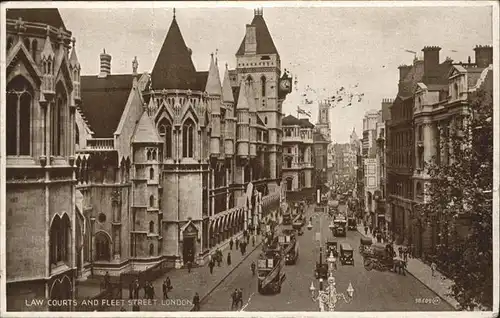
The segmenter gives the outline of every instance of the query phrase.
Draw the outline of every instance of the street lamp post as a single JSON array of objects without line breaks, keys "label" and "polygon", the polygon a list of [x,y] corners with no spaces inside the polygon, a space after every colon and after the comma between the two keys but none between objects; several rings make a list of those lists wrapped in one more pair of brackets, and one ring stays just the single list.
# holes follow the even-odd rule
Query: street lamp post
[{"label": "street lamp post", "polygon": [[91,269],[91,275],[93,278],[94,274],[94,255],[93,251],[94,239],[93,237],[94,235],[95,217],[91,217],[90,219],[91,223],[91,231],[90,236],[91,240],[90,245],[90,251]]},{"label": "street lamp post", "polygon": [[329,264],[330,271],[329,276],[327,282],[327,286],[325,290],[323,290],[322,281],[321,279],[320,282],[319,291],[314,287],[314,283],[312,282],[310,287],[311,297],[314,302],[318,302],[320,312],[321,311],[335,311],[335,308],[338,301],[343,299],[346,303],[350,303],[352,300],[354,292],[351,282],[349,282],[349,285],[346,291],[347,292],[347,296],[343,293],[338,293],[336,289],[336,285],[335,278],[333,275],[334,264],[336,260],[332,253],[331,253],[327,260]]}]

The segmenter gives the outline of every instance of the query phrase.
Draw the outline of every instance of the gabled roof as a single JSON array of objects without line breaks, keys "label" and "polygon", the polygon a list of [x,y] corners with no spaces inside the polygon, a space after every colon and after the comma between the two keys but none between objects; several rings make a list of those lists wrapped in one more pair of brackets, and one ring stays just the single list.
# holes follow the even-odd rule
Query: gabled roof
[{"label": "gabled roof", "polygon": [[162,143],[162,141],[158,134],[153,122],[147,113],[147,111],[144,111],[136,127],[132,140],[133,143]]},{"label": "gabled roof", "polygon": [[6,9],[6,19],[15,19],[22,18],[23,21],[39,23],[46,24],[55,27],[59,29],[61,27],[66,30],[66,28],[59,12],[58,9],[43,9],[41,8],[37,9]]},{"label": "gabled roof", "polygon": [[282,119],[282,126],[291,126],[295,125],[299,126],[301,125],[301,121],[292,115],[288,115]]},{"label": "gabled roof", "polygon": [[303,128],[313,128],[315,127],[311,122],[310,123],[308,119],[304,118],[300,119],[299,118],[300,124],[300,126]]},{"label": "gabled roof", "polygon": [[91,76],[81,76],[81,96],[82,102],[81,109],[85,117],[88,121],[90,127],[95,133],[94,138],[112,138],[117,127],[130,94],[132,87],[134,74],[118,74],[116,75],[109,75],[104,78],[99,78],[95,75]]},{"label": "gabled roof", "polygon": [[[200,89],[195,68],[191,58],[191,51],[186,45],[175,17],[174,17],[153,68],[151,75],[153,89]],[[202,89],[206,88],[203,85]]]},{"label": "gabled roof", "polygon": [[[270,33],[264,19],[262,15],[255,15],[251,23],[252,26],[255,26],[256,30],[256,41],[257,43],[256,54],[278,54],[277,50],[275,46]],[[241,44],[236,54],[237,55],[244,55],[245,51],[245,36],[243,39]]]}]

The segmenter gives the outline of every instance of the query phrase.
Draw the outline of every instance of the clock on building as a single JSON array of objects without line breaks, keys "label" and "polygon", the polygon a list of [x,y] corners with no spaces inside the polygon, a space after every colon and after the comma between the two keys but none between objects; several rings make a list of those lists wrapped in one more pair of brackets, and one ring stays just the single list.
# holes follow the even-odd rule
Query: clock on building
[{"label": "clock on building", "polygon": [[291,92],[291,80],[288,78],[284,79],[281,79],[280,82],[280,89],[284,92]]}]

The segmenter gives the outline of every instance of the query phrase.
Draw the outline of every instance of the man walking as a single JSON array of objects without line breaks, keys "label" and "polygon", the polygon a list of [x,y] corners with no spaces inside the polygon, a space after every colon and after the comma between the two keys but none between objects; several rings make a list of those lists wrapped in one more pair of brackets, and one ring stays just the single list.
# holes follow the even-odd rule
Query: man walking
[{"label": "man walking", "polygon": [[215,265],[214,262],[213,258],[212,260],[210,260],[209,264],[210,274],[213,274],[213,269]]},{"label": "man walking", "polygon": [[231,299],[232,303],[231,306],[231,310],[235,310],[237,305],[238,290],[236,288],[231,294]]},{"label": "man walking", "polygon": [[188,273],[190,273],[192,268],[192,262],[190,261],[187,262]]},{"label": "man walking", "polygon": [[162,285],[163,295],[163,299],[165,300],[169,298],[168,295],[168,289],[167,282],[165,279]]},{"label": "man walking", "polygon": [[193,302],[194,308],[193,306],[193,311],[200,311],[200,301],[198,293],[196,292],[193,298]]},{"label": "man walking", "polygon": [[365,235],[367,235],[368,228],[365,224],[364,229]]},{"label": "man walking", "polygon": [[230,249],[231,251],[233,249],[233,245],[234,243],[232,238],[231,238],[229,243]]}]

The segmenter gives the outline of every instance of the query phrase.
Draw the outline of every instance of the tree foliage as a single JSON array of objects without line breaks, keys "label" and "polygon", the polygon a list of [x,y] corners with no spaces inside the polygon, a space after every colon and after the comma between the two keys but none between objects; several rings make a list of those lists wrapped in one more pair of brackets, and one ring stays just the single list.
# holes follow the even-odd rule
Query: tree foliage
[{"label": "tree foliage", "polygon": [[459,303],[462,309],[472,309],[484,306],[491,309],[493,301],[493,281],[492,224],[493,146],[493,100],[491,92],[478,91],[471,99],[464,116],[452,124],[450,129],[441,133],[448,142],[440,142],[440,155],[435,157],[432,161],[425,164],[425,169],[431,180],[426,186],[424,194],[426,202],[418,206],[421,218],[428,225],[434,226],[437,235],[433,255],[437,264],[454,282],[450,293]]}]

